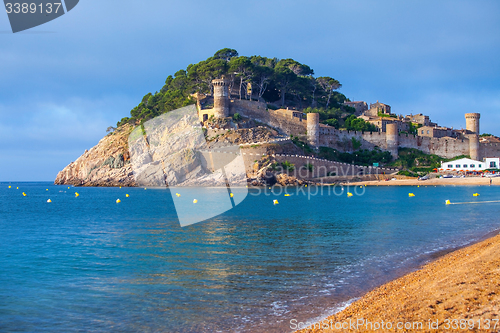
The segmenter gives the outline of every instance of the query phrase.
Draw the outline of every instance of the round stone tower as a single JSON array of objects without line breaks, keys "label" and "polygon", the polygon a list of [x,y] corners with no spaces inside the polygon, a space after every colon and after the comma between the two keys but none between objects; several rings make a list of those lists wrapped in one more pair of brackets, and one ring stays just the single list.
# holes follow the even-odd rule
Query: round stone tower
[{"label": "round stone tower", "polygon": [[319,114],[317,113],[307,113],[307,135],[309,144],[315,148],[319,148]]},{"label": "round stone tower", "polygon": [[467,113],[465,114],[466,122],[466,129],[471,132],[479,135],[480,134],[479,129],[479,124],[480,114],[478,113]]},{"label": "round stone tower", "polygon": [[228,117],[229,115],[229,95],[228,90],[229,82],[223,77],[220,79],[216,79],[212,80],[214,91],[214,107],[213,111],[215,117],[219,118]]},{"label": "round stone tower", "polygon": [[469,135],[469,142],[470,148],[469,146],[470,152],[469,156],[470,154],[471,159],[478,161],[480,161],[481,155],[480,157],[479,148],[480,148],[479,141],[479,136],[476,134],[471,134],[473,135]]},{"label": "round stone tower", "polygon": [[398,131],[398,127],[396,123],[390,123],[386,124],[386,149],[390,152],[393,157],[393,159],[397,159],[398,157],[399,138]]}]

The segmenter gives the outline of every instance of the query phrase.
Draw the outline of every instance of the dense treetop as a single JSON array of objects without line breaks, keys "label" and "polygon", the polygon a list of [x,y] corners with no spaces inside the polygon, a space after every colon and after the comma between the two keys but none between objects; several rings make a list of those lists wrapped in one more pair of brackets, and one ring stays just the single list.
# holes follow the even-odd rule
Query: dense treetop
[{"label": "dense treetop", "polygon": [[[164,113],[197,102],[191,95],[197,93],[211,94],[213,90],[212,80],[224,76],[229,80],[230,94],[236,98],[257,100],[268,103],[271,108],[286,107],[293,107],[309,112],[319,112],[321,121],[325,122],[330,118],[332,123],[336,122],[342,122],[355,110],[341,104],[348,98],[336,91],[342,86],[338,80],[328,76],[314,77],[314,71],[309,66],[292,59],[281,59],[258,56],[240,56],[235,49],[224,48],[216,52],[212,57],[195,64],[191,64],[184,70],[179,70],[172,76],[168,76],[163,87],[158,92],[146,94],[138,106],[131,110],[131,116],[123,118],[117,125],[119,126],[126,123],[138,124]],[[251,97],[248,88],[251,87]]]}]

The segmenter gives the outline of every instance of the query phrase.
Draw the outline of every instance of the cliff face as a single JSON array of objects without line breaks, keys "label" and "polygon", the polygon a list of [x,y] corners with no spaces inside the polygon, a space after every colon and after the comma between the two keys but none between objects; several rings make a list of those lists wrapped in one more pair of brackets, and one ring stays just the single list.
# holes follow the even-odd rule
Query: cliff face
[{"label": "cliff face", "polygon": [[135,182],[130,161],[128,149],[128,137],[132,130],[132,126],[127,124],[119,128],[113,133],[106,136],[100,140],[98,144],[89,150],[86,150],[83,155],[60,171],[56,177],[55,184],[60,185],[93,186],[135,186]]},{"label": "cliff face", "polygon": [[[106,136],[94,147],[85,151],[83,155],[60,171],[56,177],[55,184],[60,185],[91,186],[138,186],[143,185],[140,178],[138,184],[134,175],[133,163],[131,163],[129,148],[129,135],[133,132],[133,127],[127,124],[119,128],[113,133]],[[207,148],[212,149],[247,143],[264,142],[272,140],[278,133],[267,128],[257,127],[253,128],[232,129],[230,132],[226,129],[215,130],[209,129],[206,137]],[[142,165],[135,166],[136,173],[140,174]],[[169,128],[169,132],[175,132],[173,128]],[[154,136],[155,132],[151,130],[151,135]],[[186,163],[185,157],[181,163]],[[176,147],[168,147],[173,150]],[[166,180],[170,184],[168,176]],[[151,185],[151,179],[147,181]],[[166,156],[172,155],[170,154],[163,154]],[[164,180],[159,183],[164,184]],[[176,165],[180,163],[175,163],[171,162]],[[249,147],[246,149],[253,149]]]}]

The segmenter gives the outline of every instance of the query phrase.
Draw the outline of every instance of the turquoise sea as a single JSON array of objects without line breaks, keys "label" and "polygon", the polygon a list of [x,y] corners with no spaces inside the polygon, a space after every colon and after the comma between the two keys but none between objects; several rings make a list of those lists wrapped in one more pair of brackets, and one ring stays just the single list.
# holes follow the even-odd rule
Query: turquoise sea
[{"label": "turquoise sea", "polygon": [[[253,189],[241,204],[223,214],[204,222],[180,228],[169,189],[117,188],[76,188],[45,183],[0,183],[0,332],[290,332],[290,320],[305,321],[330,314],[372,288],[417,268],[440,253],[478,240],[500,228],[500,203],[445,205],[445,201],[458,202],[500,200],[500,187],[374,187],[342,189],[325,188],[289,189],[290,196]],[[194,198],[204,189],[190,189]],[[346,191],[354,192],[354,197],[347,198]]]}]

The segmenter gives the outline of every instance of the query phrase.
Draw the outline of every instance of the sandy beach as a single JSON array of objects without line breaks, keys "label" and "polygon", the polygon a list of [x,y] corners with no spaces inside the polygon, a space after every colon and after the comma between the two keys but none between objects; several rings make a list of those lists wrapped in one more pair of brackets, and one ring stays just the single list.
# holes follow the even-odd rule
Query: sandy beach
[{"label": "sandy beach", "polygon": [[324,320],[321,325],[317,324],[315,328],[302,330],[302,333],[342,331],[361,332],[375,331],[380,332],[394,331],[407,332],[467,332],[471,331],[492,332],[500,332],[500,235],[496,232],[494,236],[483,241],[447,254],[415,271],[375,289],[340,312]]},{"label": "sandy beach", "polygon": [[493,185],[500,185],[500,177],[495,177],[491,178],[485,177],[467,177],[465,178],[433,178],[428,180],[420,181],[417,179],[401,179],[385,181],[386,180],[364,181],[350,183],[350,185],[382,186],[465,186],[490,185],[490,179]]}]

